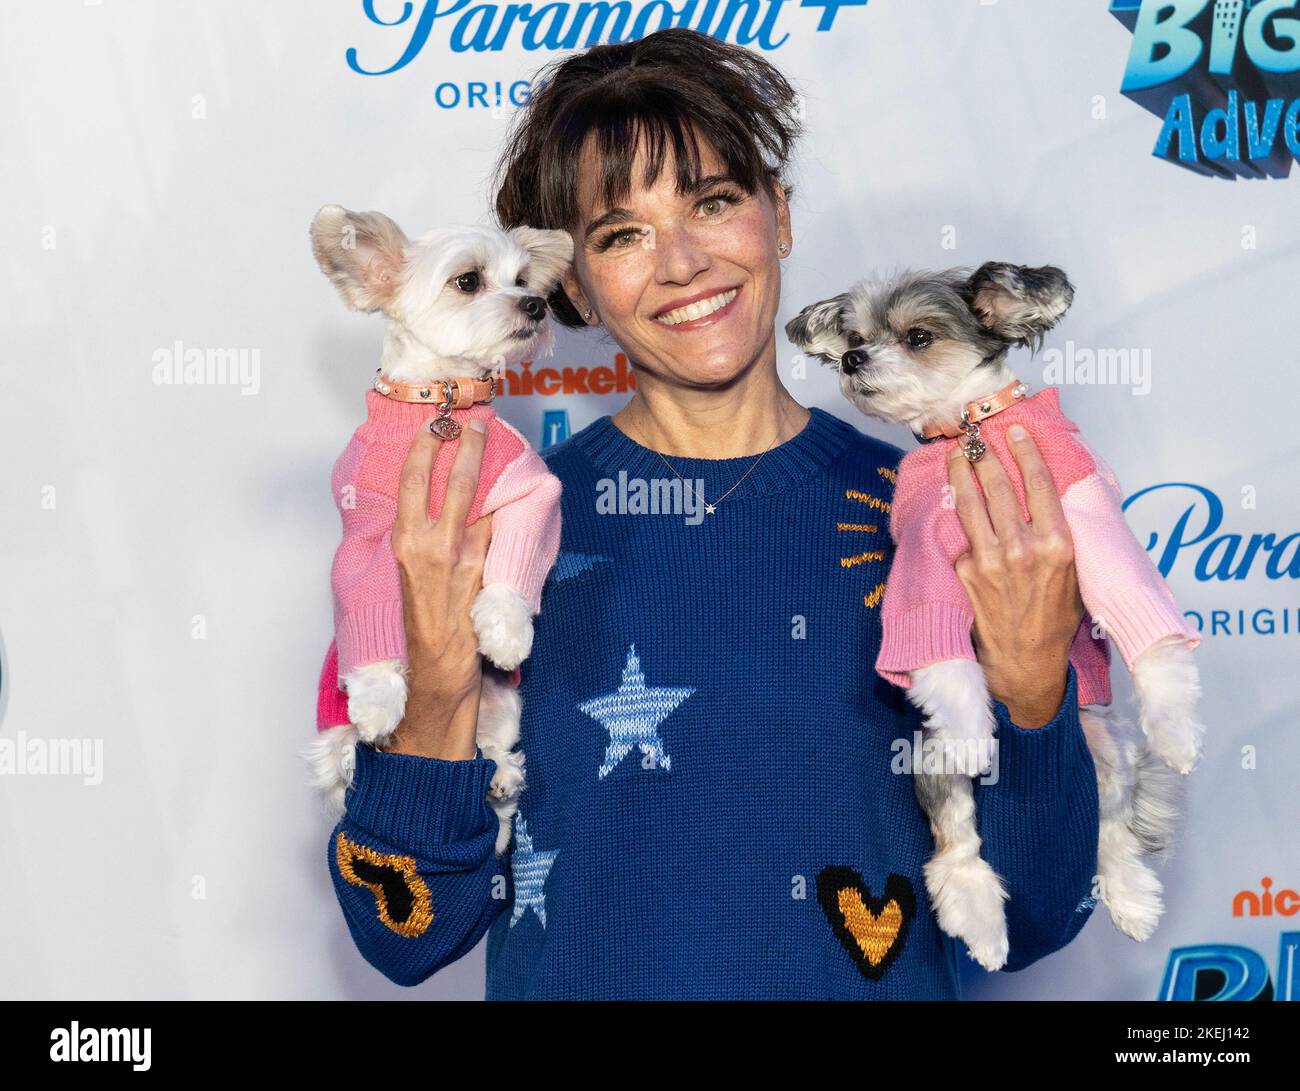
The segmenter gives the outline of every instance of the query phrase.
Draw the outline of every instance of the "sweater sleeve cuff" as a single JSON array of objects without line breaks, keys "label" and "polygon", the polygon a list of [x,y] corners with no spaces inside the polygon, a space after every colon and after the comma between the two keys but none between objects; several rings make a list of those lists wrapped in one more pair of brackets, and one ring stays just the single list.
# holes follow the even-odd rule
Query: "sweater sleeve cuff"
[{"label": "sweater sleeve cuff", "polygon": [[1066,790],[1083,762],[1092,769],[1092,759],[1079,716],[1077,675],[1072,661],[1067,667],[1067,684],[1059,711],[1049,723],[1035,729],[1021,728],[1012,721],[1008,708],[1002,701],[993,698],[993,708],[997,723],[998,781],[1002,790],[1026,798],[1052,797]]},{"label": "sweater sleeve cuff", "polygon": [[348,820],[391,845],[419,856],[430,856],[449,845],[473,841],[496,829],[499,821],[487,801],[487,792],[497,764],[477,751],[474,759],[448,760],[378,751],[363,743],[357,743],[354,779],[346,801]]},{"label": "sweater sleeve cuff", "polygon": [[503,583],[517,591],[526,602],[534,616],[540,611],[541,593],[547,577],[556,560],[558,536],[539,532],[530,527],[506,527],[494,530],[482,577],[483,584]]}]

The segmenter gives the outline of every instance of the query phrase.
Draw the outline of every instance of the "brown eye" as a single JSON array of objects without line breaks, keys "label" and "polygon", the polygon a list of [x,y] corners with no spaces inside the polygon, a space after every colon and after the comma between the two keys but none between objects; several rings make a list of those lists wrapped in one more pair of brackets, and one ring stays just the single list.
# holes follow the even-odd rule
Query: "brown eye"
[{"label": "brown eye", "polygon": [[912,327],[907,332],[906,337],[906,341],[909,346],[915,349],[921,349],[926,347],[932,342],[933,338],[930,332],[921,327]]},{"label": "brown eye", "polygon": [[523,287],[526,283],[525,277],[521,273],[521,275],[517,277],[516,286]]},{"label": "brown eye", "polygon": [[476,292],[480,285],[480,280],[478,272],[472,270],[471,272],[463,273],[454,278],[454,283],[459,290],[468,294],[472,294]]}]

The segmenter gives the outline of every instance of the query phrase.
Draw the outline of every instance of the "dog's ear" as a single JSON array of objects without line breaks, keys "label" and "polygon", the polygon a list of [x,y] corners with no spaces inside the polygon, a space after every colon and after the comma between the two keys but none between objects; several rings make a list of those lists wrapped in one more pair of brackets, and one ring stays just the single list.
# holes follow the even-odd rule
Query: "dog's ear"
[{"label": "dog's ear", "polygon": [[349,307],[366,312],[386,309],[392,302],[399,283],[398,276],[404,264],[408,239],[394,220],[378,212],[354,212],[337,205],[326,205],[319,210],[311,222],[310,235],[313,253],[321,269],[335,285]]},{"label": "dog's ear", "polygon": [[784,329],[788,340],[803,352],[828,363],[838,364],[841,356],[847,347],[847,340],[843,328],[843,307],[849,298],[849,293],[845,292],[825,300],[808,305],[785,325]]},{"label": "dog's ear", "polygon": [[527,226],[518,226],[510,230],[509,235],[529,253],[528,283],[531,288],[548,294],[557,286],[573,259],[574,245],[572,237],[567,231],[534,228]]},{"label": "dog's ear", "polygon": [[973,313],[987,330],[1011,344],[1029,346],[1032,352],[1039,347],[1046,332],[1058,322],[1072,304],[1074,289],[1063,270],[1054,266],[1029,267],[1000,262],[985,262],[970,278],[965,287],[964,294]]}]

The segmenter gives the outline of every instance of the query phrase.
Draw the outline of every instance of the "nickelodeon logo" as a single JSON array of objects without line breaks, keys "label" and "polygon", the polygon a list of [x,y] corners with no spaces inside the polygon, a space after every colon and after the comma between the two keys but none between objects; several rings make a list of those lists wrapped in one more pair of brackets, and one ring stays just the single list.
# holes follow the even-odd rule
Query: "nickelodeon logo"
[{"label": "nickelodeon logo", "polygon": [[1300,893],[1291,889],[1283,889],[1276,892],[1271,891],[1273,880],[1269,877],[1263,877],[1260,881],[1262,893],[1245,890],[1240,891],[1234,896],[1232,906],[1232,916],[1237,917],[1249,916],[1253,917],[1278,915],[1288,917],[1294,916],[1300,913]]},{"label": "nickelodeon logo", "polygon": [[615,355],[615,366],[533,367],[533,361],[524,361],[517,370],[507,368],[504,372],[504,393],[511,396],[544,396],[589,394],[602,395],[635,391],[635,376],[624,353],[620,352]]}]

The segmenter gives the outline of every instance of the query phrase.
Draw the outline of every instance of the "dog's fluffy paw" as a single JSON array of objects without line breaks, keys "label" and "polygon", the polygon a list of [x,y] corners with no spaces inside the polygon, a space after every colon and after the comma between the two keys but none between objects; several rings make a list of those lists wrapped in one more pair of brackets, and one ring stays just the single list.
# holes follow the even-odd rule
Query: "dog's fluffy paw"
[{"label": "dog's fluffy paw", "polygon": [[1133,667],[1133,681],[1140,711],[1139,722],[1151,752],[1171,768],[1184,775],[1193,771],[1200,759],[1205,728],[1197,717],[1197,707],[1201,692],[1199,674],[1191,651],[1181,643],[1165,642],[1149,649],[1138,658]]},{"label": "dog's fluffy paw", "polygon": [[490,801],[501,802],[516,798],[525,786],[525,757],[522,751],[516,751],[504,753],[497,750],[483,750],[483,756],[496,762],[496,770],[490,783],[488,795]]},{"label": "dog's fluffy paw", "polygon": [[341,815],[345,810],[345,796],[347,788],[351,785],[355,770],[355,747],[358,736],[356,728],[350,724],[333,727],[319,733],[316,739],[302,751],[302,755],[309,764],[312,784],[335,812]]},{"label": "dog's fluffy paw", "polygon": [[985,775],[991,768],[992,743],[988,740],[950,737],[942,732],[937,732],[934,736],[942,748],[943,770],[947,772],[969,776]]},{"label": "dog's fluffy paw", "polygon": [[502,753],[498,750],[483,750],[484,757],[496,761],[496,769],[487,794],[488,803],[498,816],[499,826],[494,848],[497,857],[504,853],[510,842],[512,834],[513,819],[518,809],[519,797],[525,786],[524,755],[522,751]]},{"label": "dog's fluffy paw", "polygon": [[348,712],[351,723],[355,725],[362,740],[372,744],[381,744],[387,741],[403,716],[406,697],[405,666],[398,660],[386,660],[357,667],[346,676],[345,685],[348,695]]},{"label": "dog's fluffy paw", "polygon": [[1121,896],[1111,897],[1106,903],[1113,922],[1120,931],[1137,941],[1145,941],[1153,934],[1163,913],[1160,884],[1156,879],[1154,889],[1140,889],[1128,890]]},{"label": "dog's fluffy paw", "polygon": [[1161,715],[1141,717],[1142,727],[1148,738],[1150,751],[1170,768],[1183,775],[1187,775],[1194,771],[1201,757],[1201,738],[1204,732],[1204,726],[1193,719],[1183,720],[1174,725]]},{"label": "dog's fluffy paw", "polygon": [[949,860],[940,855],[925,863],[924,873],[932,904],[942,930],[966,943],[972,958],[989,971],[999,970],[1005,963],[1009,952],[1009,940],[1003,904],[1007,895],[1002,882],[990,865],[979,856],[967,856]]},{"label": "dog's fluffy paw", "polygon": [[[1144,941],[1152,935],[1163,913],[1162,884],[1152,869],[1137,857],[1139,847],[1128,830],[1117,831],[1120,841],[1117,846],[1107,831],[1102,830],[1102,855],[1099,859],[1101,886],[1101,899],[1106,906],[1116,927],[1134,940]],[[1108,843],[1117,850],[1126,847],[1126,851],[1106,851]]]},{"label": "dog's fluffy paw", "polygon": [[502,582],[483,586],[471,608],[471,618],[482,654],[501,670],[511,671],[526,659],[531,650],[533,635],[532,614],[529,605],[517,591]]}]

